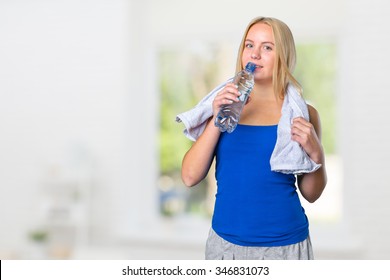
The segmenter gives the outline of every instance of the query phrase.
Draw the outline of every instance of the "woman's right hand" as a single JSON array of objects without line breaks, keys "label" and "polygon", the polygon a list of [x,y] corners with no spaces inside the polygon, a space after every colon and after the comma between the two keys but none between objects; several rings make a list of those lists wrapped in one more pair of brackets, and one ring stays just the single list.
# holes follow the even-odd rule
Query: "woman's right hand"
[{"label": "woman's right hand", "polygon": [[220,110],[223,105],[231,104],[234,102],[239,102],[238,96],[239,98],[240,94],[238,91],[237,86],[233,83],[228,83],[217,95],[214,99],[213,104],[212,102],[213,111],[213,115],[216,116]]}]

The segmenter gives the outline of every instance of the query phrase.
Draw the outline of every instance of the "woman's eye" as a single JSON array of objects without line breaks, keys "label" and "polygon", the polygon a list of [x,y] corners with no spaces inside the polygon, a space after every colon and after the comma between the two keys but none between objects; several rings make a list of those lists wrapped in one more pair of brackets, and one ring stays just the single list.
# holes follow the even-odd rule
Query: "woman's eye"
[{"label": "woman's eye", "polygon": [[244,46],[246,46],[246,48],[252,48],[254,46],[252,44],[248,43]]},{"label": "woman's eye", "polygon": [[270,46],[264,46],[264,49],[268,51],[272,51],[272,47]]}]

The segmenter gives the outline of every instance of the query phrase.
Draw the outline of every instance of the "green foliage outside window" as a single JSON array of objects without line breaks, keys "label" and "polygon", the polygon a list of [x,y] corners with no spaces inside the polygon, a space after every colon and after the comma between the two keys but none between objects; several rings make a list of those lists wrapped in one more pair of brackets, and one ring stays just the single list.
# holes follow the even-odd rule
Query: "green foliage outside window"
[{"label": "green foliage outside window", "polygon": [[[170,180],[160,180],[171,183],[167,186],[159,186],[166,198],[171,193],[173,203],[168,199],[162,200],[161,213],[171,216],[181,212],[189,212],[206,213],[202,208],[207,195],[207,182],[188,192],[181,182],[180,175],[182,158],[193,143],[182,134],[185,125],[174,122],[176,115],[192,108],[213,88],[222,81],[219,77],[222,57],[216,59],[219,49],[211,46],[208,55],[204,53],[200,54],[191,52],[170,50],[162,50],[159,57],[160,89],[161,94],[160,113],[160,135],[159,139],[160,167],[161,176]],[[297,66],[294,75],[304,88],[303,94],[305,99],[317,109],[321,117],[322,131],[322,137],[325,153],[330,154],[335,153],[335,105],[336,47],[332,44],[303,44],[297,46]]]},{"label": "green foliage outside window", "polygon": [[303,87],[303,94],[308,103],[313,105],[319,113],[321,119],[322,131],[322,141],[324,148],[326,154],[334,154],[336,149],[335,145],[336,141],[335,137],[336,123],[336,104],[335,100],[336,76],[336,46],[333,44],[306,44],[297,46],[297,66],[294,74]]}]

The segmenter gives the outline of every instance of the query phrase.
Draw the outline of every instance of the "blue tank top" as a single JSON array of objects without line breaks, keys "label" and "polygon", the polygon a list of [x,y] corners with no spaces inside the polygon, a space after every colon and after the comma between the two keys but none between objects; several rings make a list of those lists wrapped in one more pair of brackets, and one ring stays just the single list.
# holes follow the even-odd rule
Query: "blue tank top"
[{"label": "blue tank top", "polygon": [[276,142],[277,132],[277,125],[265,126],[252,126],[239,124],[233,133],[222,133],[216,148],[216,170],[217,190],[212,225],[213,230],[220,236],[231,243],[243,246],[280,246],[293,244],[302,241],[307,238],[309,224],[303,208],[300,202],[296,188],[296,179],[294,175],[280,173],[271,171],[269,162]]}]

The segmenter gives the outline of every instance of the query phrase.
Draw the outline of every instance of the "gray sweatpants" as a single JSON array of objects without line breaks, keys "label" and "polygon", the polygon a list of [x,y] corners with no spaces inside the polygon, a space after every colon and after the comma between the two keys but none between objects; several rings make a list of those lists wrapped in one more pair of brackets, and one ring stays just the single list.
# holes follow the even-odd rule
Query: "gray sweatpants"
[{"label": "gray sweatpants", "polygon": [[301,242],[292,245],[269,247],[255,247],[235,245],[225,240],[216,234],[214,230],[210,229],[209,235],[206,244],[205,260],[210,260],[313,260],[314,258],[310,237]]}]

